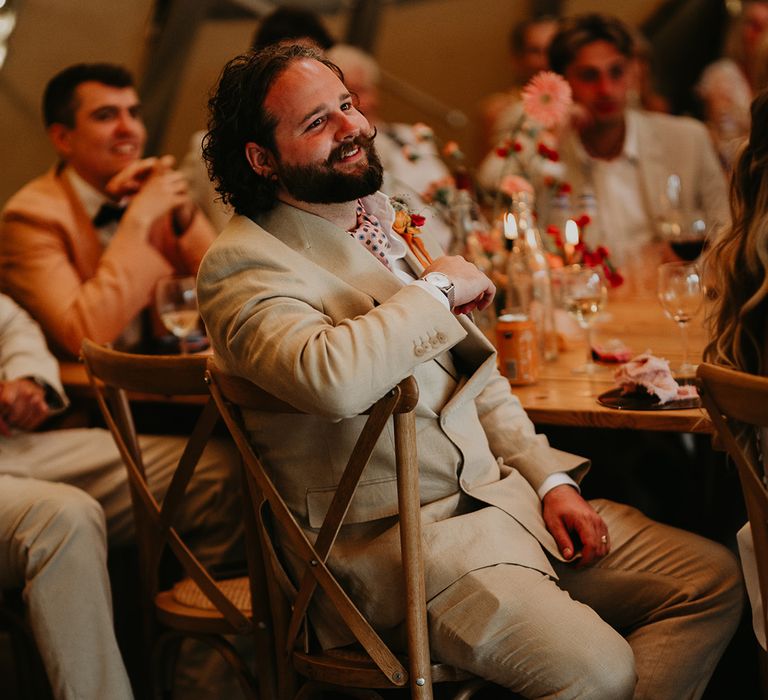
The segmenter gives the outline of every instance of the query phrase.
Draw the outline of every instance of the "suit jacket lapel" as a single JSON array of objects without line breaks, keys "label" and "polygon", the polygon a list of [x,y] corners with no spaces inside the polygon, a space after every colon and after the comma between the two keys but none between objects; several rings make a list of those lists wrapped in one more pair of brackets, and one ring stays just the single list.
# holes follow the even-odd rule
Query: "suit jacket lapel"
[{"label": "suit jacket lapel", "polygon": [[287,245],[318,265],[374,299],[378,303],[383,303],[403,286],[401,282],[345,231],[319,216],[279,203],[273,210],[261,216],[258,223]]}]

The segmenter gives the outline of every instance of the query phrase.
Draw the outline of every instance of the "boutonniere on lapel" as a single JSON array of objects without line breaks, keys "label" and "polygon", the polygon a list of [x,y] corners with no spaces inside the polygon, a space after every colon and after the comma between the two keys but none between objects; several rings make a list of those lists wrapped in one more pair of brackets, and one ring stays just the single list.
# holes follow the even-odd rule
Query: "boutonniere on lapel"
[{"label": "boutonniere on lapel", "polygon": [[429,266],[433,261],[426,249],[421,238],[421,228],[425,221],[425,217],[411,212],[406,201],[398,197],[391,197],[390,202],[395,212],[395,218],[392,229],[401,236],[421,264],[425,267]]}]

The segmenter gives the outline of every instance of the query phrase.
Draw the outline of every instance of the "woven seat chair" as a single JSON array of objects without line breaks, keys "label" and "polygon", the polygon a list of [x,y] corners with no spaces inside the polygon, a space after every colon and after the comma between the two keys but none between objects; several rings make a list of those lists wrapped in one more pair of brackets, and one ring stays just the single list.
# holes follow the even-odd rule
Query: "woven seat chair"
[{"label": "woven seat chair", "polygon": [[[156,695],[162,689],[169,690],[176,649],[183,638],[195,638],[215,649],[229,663],[246,697],[267,699],[274,696],[273,647],[263,574],[252,570],[248,576],[217,580],[192,552],[176,528],[176,519],[194,469],[219,419],[219,413],[209,394],[204,378],[205,358],[197,355],[151,356],[118,352],[85,340],[81,354],[100,408],[125,464],[131,492],[143,592],[145,649],[151,677],[148,681]],[[146,398],[197,397],[204,405],[162,501],[158,502],[148,484],[131,408],[131,396]],[[159,568],[166,547],[180,564],[184,577],[170,589],[159,590]],[[243,635],[253,637],[255,648],[255,659],[242,659],[225,635]]]}]

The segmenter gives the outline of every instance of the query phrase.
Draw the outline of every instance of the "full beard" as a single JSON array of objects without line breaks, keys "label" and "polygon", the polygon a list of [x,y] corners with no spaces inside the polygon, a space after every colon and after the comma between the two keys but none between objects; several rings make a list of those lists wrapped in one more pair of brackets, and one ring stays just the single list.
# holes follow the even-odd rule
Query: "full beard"
[{"label": "full beard", "polygon": [[[325,162],[318,164],[294,166],[280,163],[278,175],[283,188],[295,199],[306,202],[325,204],[348,202],[369,195],[380,189],[383,177],[383,167],[373,144],[375,132],[371,136],[359,135],[351,142],[335,148]],[[340,172],[333,167],[335,162],[341,162],[343,152],[353,146],[358,146],[365,152],[367,162],[360,161],[366,168],[361,172]]]}]

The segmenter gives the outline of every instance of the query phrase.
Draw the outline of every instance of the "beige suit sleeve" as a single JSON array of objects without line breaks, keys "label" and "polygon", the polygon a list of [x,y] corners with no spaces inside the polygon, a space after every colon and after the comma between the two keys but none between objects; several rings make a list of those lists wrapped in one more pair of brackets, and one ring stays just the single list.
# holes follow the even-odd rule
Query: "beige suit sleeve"
[{"label": "beige suit sleeve", "polygon": [[298,408],[337,419],[356,415],[371,405],[418,366],[448,349],[466,335],[466,331],[442,303],[415,285],[405,285],[384,303],[373,307],[370,298],[328,275],[320,277],[316,268],[286,249],[271,254],[269,237],[255,237],[238,247],[214,248],[203,263],[198,280],[198,294],[201,312],[219,360],[228,371],[245,376]]},{"label": "beige suit sleeve", "polygon": [[477,410],[492,452],[507,465],[518,469],[536,491],[548,476],[556,472],[565,472],[578,481],[586,474],[589,464],[587,459],[552,448],[543,434],[536,434],[534,426],[525,412],[519,400],[510,390],[509,382],[496,371],[476,400]]}]

